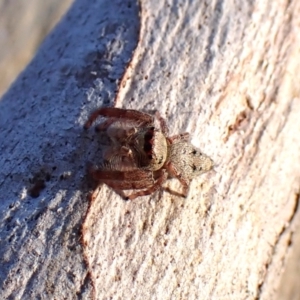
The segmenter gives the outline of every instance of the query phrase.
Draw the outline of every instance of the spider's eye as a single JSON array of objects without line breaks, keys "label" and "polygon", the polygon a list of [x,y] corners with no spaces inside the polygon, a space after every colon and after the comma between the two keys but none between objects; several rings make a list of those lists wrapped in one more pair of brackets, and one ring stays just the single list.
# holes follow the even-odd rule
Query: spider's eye
[{"label": "spider's eye", "polygon": [[[148,157],[151,161],[152,158],[152,155],[150,154],[153,149],[153,141],[154,131],[154,127],[152,127],[145,133],[144,138],[144,150],[147,154],[148,152]],[[151,159],[150,157],[151,155]]]},{"label": "spider's eye", "polygon": [[160,156],[160,158],[158,162],[159,165],[162,164],[164,157],[162,156]]},{"label": "spider's eye", "polygon": [[200,153],[199,150],[193,149],[191,153],[191,154],[195,155],[199,154],[197,155],[201,155],[201,151]]},{"label": "spider's eye", "polygon": [[198,170],[197,169],[197,167],[194,163],[192,166],[193,171],[200,171],[202,171],[202,167],[200,166],[199,165]]},{"label": "spider's eye", "polygon": [[150,127],[152,128],[149,128],[149,131],[148,129],[144,136],[145,141],[149,141],[153,139],[154,131],[154,127]]},{"label": "spider's eye", "polygon": [[153,137],[153,133],[149,132],[147,132],[144,137],[145,141],[150,141]]},{"label": "spider's eye", "polygon": [[151,151],[152,150],[152,146],[151,143],[147,142],[145,142],[144,145],[144,151],[147,152]]}]

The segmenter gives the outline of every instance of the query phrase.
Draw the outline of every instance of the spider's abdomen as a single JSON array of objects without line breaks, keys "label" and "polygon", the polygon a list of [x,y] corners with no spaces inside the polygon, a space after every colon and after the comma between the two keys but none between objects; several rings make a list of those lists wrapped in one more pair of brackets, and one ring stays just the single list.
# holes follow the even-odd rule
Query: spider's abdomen
[{"label": "spider's abdomen", "polygon": [[213,165],[213,161],[206,155],[204,154],[190,143],[186,141],[181,141],[170,146],[170,153],[169,160],[180,174],[184,178],[190,180],[199,175],[208,171],[212,169]]}]

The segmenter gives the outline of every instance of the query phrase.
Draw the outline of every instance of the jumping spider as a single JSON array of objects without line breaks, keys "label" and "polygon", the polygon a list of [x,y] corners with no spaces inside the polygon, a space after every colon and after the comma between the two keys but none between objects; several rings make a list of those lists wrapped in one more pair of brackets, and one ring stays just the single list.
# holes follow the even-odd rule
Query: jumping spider
[{"label": "jumping spider", "polygon": [[[167,179],[169,175],[178,179],[181,183],[183,187],[183,197],[187,196],[189,185],[192,179],[197,176],[210,170],[213,165],[213,161],[190,143],[189,133],[185,133],[169,137],[168,130],[165,120],[157,112],[154,117],[146,113],[134,110],[115,108],[100,108],[92,113],[83,128],[88,129],[99,116],[108,118],[96,127],[96,131],[105,131],[112,143],[111,147],[104,154],[104,161],[100,167],[93,167],[88,170],[94,180],[104,183],[113,189],[126,200],[150,194],[158,190]],[[125,197],[123,190],[140,190]],[[154,125],[158,120],[159,126]]]}]

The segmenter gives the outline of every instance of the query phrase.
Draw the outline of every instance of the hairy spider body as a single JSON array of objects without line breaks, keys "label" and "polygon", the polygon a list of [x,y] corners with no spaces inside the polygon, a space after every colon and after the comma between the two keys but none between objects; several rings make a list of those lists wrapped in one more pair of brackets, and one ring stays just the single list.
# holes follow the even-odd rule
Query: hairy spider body
[{"label": "hairy spider body", "polygon": [[[112,141],[112,145],[104,155],[104,162],[99,168],[91,168],[89,172],[94,179],[98,181],[106,184],[112,188],[125,199],[133,199],[139,196],[149,195],[159,189],[163,183],[167,180],[168,175],[178,178],[183,187],[183,196],[187,195],[190,182],[193,178],[211,169],[213,164],[212,160],[207,156],[201,152],[191,144],[188,133],[180,134],[172,137],[168,137],[168,129],[164,119],[156,112],[156,118],[148,114],[134,110],[130,110],[115,108],[100,108],[91,114],[84,126],[85,130],[89,128],[99,115],[108,119],[96,126],[96,131],[104,131]],[[142,190],[127,196],[124,195],[123,190]],[[158,127],[155,123],[156,119],[159,123]]]},{"label": "hairy spider body", "polygon": [[[167,140],[163,133],[152,127],[138,128],[136,132],[129,136],[128,136],[126,140],[122,140],[121,143],[123,147],[126,147],[131,154],[133,163],[135,165],[139,168],[146,170],[155,171],[161,169],[163,165],[167,158],[168,152],[168,145]],[[118,143],[115,142],[115,144],[121,144],[119,139]],[[113,141],[115,138],[113,136]]]}]

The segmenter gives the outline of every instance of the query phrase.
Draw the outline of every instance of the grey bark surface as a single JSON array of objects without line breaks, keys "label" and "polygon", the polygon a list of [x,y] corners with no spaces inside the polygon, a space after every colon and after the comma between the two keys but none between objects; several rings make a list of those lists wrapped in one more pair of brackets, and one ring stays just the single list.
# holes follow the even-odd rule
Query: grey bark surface
[{"label": "grey bark surface", "polygon": [[[299,48],[299,23],[300,3],[296,1],[258,1],[235,3],[229,1],[205,2],[191,1],[152,1],[142,3],[115,1],[76,1],[68,13],[43,44],[34,59],[0,102],[0,270],[0,299],[259,299],[274,299],[289,251],[293,244],[293,233],[299,220],[300,153]],[[167,119],[171,135],[187,131],[192,132],[192,142],[215,160],[215,170],[194,180],[186,199],[162,192],[127,203],[106,186],[99,187],[96,201],[90,202],[87,195],[90,189],[85,170],[87,161],[97,162],[101,154],[102,144],[93,131],[83,132],[82,126],[90,112],[97,107],[110,105],[147,111],[157,109]],[[181,185],[171,179],[166,185],[178,191]]]}]

